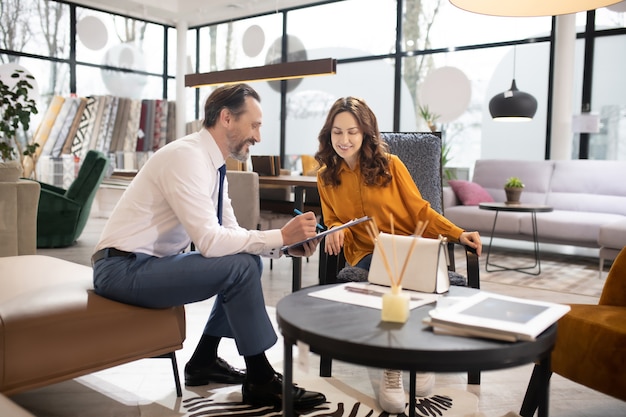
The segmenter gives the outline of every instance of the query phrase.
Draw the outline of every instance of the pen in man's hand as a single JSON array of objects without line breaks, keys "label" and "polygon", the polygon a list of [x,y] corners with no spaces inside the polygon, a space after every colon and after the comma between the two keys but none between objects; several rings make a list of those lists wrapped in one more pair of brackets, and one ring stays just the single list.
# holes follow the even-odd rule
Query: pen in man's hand
[{"label": "pen in man's hand", "polygon": [[[323,231],[326,229],[321,224],[317,223],[316,226],[316,227],[319,231]],[[297,209],[294,209],[294,213],[297,215],[301,215],[304,213]]]}]

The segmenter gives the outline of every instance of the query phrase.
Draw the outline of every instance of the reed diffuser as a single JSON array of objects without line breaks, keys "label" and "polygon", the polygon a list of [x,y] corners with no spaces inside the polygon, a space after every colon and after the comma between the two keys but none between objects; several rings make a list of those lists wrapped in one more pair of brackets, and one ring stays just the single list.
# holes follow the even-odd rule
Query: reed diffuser
[{"label": "reed diffuser", "polygon": [[[402,280],[415,245],[416,238],[412,242],[400,273],[397,277],[393,272],[398,270],[397,265],[397,259],[394,241],[392,240],[394,271],[391,269],[387,255],[382,245],[378,246],[385,268],[390,280],[391,287],[390,292],[384,294],[382,298],[382,302],[381,321],[403,323],[408,320],[410,298],[409,294],[402,291]],[[375,245],[380,233],[374,221],[366,225],[366,229]],[[424,223],[419,220],[415,232],[416,237],[421,236],[426,227],[429,222]],[[394,230],[393,216],[390,216],[390,220],[392,239],[395,235]]]}]

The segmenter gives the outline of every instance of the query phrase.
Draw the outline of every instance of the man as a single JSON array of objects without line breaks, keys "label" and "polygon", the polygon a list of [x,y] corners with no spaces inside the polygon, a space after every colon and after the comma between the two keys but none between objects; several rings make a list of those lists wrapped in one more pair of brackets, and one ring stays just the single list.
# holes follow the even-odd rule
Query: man
[{"label": "man", "polygon": [[[238,226],[227,192],[227,182],[220,186],[220,169],[229,155],[245,162],[249,153],[249,147],[260,141],[262,114],[258,93],[245,83],[217,88],[206,101],[203,127],[200,131],[174,141],[156,152],[141,169],[122,196],[105,226],[93,257],[95,291],[100,295],[125,303],[151,308],[163,308],[195,302],[217,296],[199,343],[185,369],[185,381],[188,386],[204,385],[212,382],[242,385],[243,402],[255,405],[282,405],[282,376],[273,369],[264,352],[278,340],[266,311],[261,285],[262,264],[259,255],[277,258],[281,256],[281,247],[316,235],[316,218],[312,211],[295,217],[280,230],[249,231]],[[239,353],[244,357],[247,373],[234,368],[217,356],[220,337],[234,337]],[[326,401],[323,394],[309,391],[293,386],[294,407],[302,409],[313,407]],[[311,256],[318,242],[314,241],[289,252],[294,256]],[[184,252],[190,242],[194,243],[196,251]]]}]

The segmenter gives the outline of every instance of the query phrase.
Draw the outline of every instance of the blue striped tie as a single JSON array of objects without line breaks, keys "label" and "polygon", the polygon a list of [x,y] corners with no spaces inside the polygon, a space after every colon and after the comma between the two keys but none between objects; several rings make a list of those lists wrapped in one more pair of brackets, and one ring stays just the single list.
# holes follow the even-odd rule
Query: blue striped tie
[{"label": "blue striped tie", "polygon": [[223,188],[224,180],[226,172],[226,165],[224,164],[218,169],[219,173],[219,181],[218,200],[217,215],[219,224],[222,225],[222,217],[223,195]]}]

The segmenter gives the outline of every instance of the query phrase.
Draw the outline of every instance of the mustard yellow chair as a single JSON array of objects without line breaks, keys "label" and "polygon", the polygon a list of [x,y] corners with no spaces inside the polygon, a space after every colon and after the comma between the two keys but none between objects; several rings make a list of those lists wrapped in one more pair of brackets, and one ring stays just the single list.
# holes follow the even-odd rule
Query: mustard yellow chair
[{"label": "mustard yellow chair", "polygon": [[604,286],[598,305],[585,305],[581,304],[571,305],[571,311],[559,321],[556,345],[552,354],[552,371],[576,382],[601,392],[626,401],[626,249],[622,249],[611,268]]},{"label": "mustard yellow chair", "polygon": [[[569,312],[558,321],[557,339],[551,357],[551,371],[568,379],[613,397],[626,401],[626,248],[622,248],[609,271],[598,305],[580,304],[572,304]],[[537,398],[533,398],[536,379],[541,379],[536,366],[521,414],[523,416],[530,416],[536,407]]]},{"label": "mustard yellow chair", "polygon": [[312,155],[301,155],[302,171],[302,175],[309,176],[316,176],[319,168],[319,164]]}]

